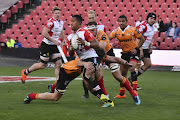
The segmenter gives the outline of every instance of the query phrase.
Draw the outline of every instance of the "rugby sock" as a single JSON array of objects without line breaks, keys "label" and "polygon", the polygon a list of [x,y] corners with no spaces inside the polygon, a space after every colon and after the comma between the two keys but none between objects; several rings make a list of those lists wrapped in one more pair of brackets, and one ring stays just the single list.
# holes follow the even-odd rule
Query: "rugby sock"
[{"label": "rugby sock", "polygon": [[85,93],[83,94],[88,95],[89,95],[88,90],[84,82],[85,81],[81,81],[83,82],[83,88]]},{"label": "rugby sock", "polygon": [[[128,80],[124,77],[123,76],[123,81],[120,83],[123,84],[125,87],[130,93],[132,97],[137,96],[136,94],[131,87]],[[124,89],[124,91],[125,91],[125,90]]]},{"label": "rugby sock", "polygon": [[135,71],[133,72],[131,72],[131,76],[132,82],[133,90],[137,90],[137,75]]},{"label": "rugby sock", "polygon": [[91,93],[99,98],[101,97],[101,94],[104,94],[101,89],[99,85],[97,84],[95,80],[92,79],[94,78],[89,77],[91,78],[88,78],[84,76],[84,78],[90,85],[93,89],[94,91],[95,92]]},{"label": "rugby sock", "polygon": [[29,69],[26,69],[24,72],[24,74],[28,75],[30,73]]},{"label": "rugby sock", "polygon": [[[125,89],[124,85],[121,85],[120,90],[120,94],[122,97],[125,93]],[[123,87],[122,88],[122,86],[123,86]]]},{"label": "rugby sock", "polygon": [[144,71],[142,70],[144,69],[140,68],[138,70],[137,76],[141,75]]},{"label": "rugby sock", "polygon": [[56,86],[56,85],[55,81],[51,86],[51,90],[54,91]]},{"label": "rugby sock", "polygon": [[38,99],[38,95],[40,95],[38,93],[34,93],[34,95],[32,92],[30,95],[29,93],[29,98],[34,99]]},{"label": "rugby sock", "polygon": [[99,86],[100,84],[101,89],[105,95],[108,95],[105,88],[104,83],[103,77],[102,75],[98,81]]}]

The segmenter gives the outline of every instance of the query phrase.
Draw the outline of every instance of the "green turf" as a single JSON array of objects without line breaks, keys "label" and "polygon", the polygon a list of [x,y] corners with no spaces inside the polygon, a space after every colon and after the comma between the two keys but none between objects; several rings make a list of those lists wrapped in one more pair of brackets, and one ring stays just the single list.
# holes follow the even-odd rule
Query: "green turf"
[{"label": "green turf", "polygon": [[[133,101],[128,92],[126,90],[127,98],[123,99],[113,99],[113,98],[119,91],[119,82],[115,81],[111,74],[109,70],[105,70],[105,82],[106,88],[111,98],[114,100],[115,106],[114,108],[101,108],[102,103],[95,97],[91,95],[89,99],[80,99],[83,94],[82,81],[75,80],[70,83],[69,88],[66,92],[64,96],[59,101],[55,102],[51,101],[35,100],[30,103],[32,104],[23,104],[23,100],[28,93],[35,92],[48,92],[47,85],[53,82],[27,82],[26,84],[16,83],[0,83],[0,120],[58,120],[179,120],[180,118],[180,93],[179,95],[180,87],[179,88],[180,83],[179,76],[180,72],[168,72],[148,71],[139,77],[139,85],[145,89],[140,91],[139,92],[139,96],[142,102],[141,106],[136,106]],[[20,75],[21,70],[22,68],[13,67],[9,68],[1,67],[0,70],[0,75]],[[49,68],[31,73],[32,76],[54,76],[54,69]]]}]

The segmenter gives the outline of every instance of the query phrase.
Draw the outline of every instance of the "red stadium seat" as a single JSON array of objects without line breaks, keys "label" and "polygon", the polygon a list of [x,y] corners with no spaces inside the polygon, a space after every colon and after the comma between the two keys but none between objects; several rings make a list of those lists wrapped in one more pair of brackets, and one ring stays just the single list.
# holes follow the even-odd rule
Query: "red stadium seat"
[{"label": "red stadium seat", "polygon": [[8,9],[5,14],[7,15],[7,18],[11,18],[11,11],[12,10]]},{"label": "red stadium seat", "polygon": [[18,3],[17,4],[19,9],[23,9],[23,1],[18,1]]},{"label": "red stadium seat", "polygon": [[25,4],[29,4],[29,0],[23,0],[24,5]]},{"label": "red stadium seat", "polygon": [[6,42],[6,39],[7,35],[5,34],[1,34],[1,42]]},{"label": "red stadium seat", "polygon": [[7,23],[7,15],[6,14],[2,14],[1,17],[0,22],[3,23]]},{"label": "red stadium seat", "polygon": [[13,14],[18,13],[18,6],[17,5],[13,5],[12,8],[12,12]]},{"label": "red stadium seat", "polygon": [[6,29],[5,33],[7,36],[12,34],[12,30],[10,29]]}]

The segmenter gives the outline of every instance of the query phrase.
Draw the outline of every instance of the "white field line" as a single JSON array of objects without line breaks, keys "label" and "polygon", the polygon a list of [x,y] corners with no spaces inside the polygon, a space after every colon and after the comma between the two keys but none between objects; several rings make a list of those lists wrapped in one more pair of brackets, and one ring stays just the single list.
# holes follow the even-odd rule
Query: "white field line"
[{"label": "white field line", "polygon": [[[37,79],[33,79],[33,80],[26,80],[26,82],[34,82],[34,81],[55,81],[55,77],[39,77],[39,76],[32,76],[32,77],[27,77],[27,79],[29,78],[37,78]],[[21,82],[20,78],[19,80],[16,80],[16,81],[0,81],[0,83],[8,83],[8,82]],[[0,79],[1,79],[1,77],[9,77],[10,78],[16,77],[16,78],[19,77],[19,78],[22,76],[0,76]],[[82,78],[77,78],[75,80],[82,80]],[[38,79],[38,78],[41,78],[41,79]],[[42,78],[44,78],[43,80]]]}]

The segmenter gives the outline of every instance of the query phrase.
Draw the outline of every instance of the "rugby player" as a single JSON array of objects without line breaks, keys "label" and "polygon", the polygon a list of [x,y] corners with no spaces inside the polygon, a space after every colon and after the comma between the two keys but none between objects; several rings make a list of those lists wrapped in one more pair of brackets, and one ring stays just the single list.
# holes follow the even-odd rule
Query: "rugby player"
[{"label": "rugby player", "polygon": [[[135,71],[135,68],[138,62],[139,58],[139,48],[141,47],[145,40],[142,34],[136,28],[131,26],[127,24],[128,21],[126,16],[125,15],[121,15],[118,19],[119,27],[115,29],[111,32],[109,36],[109,40],[113,40],[111,39],[116,38],[119,40],[121,48],[122,48],[122,54],[121,58],[127,61],[131,64],[132,64],[132,67],[129,68],[125,66],[121,65],[120,69],[121,69],[122,76],[126,77],[127,76],[128,68],[131,73],[132,81],[133,90],[135,90],[137,94],[137,75]],[[115,98],[124,98],[126,97],[125,92],[125,88],[123,84],[121,84],[120,90],[120,94],[116,95]],[[135,38],[141,39],[138,45],[136,43]]]},{"label": "rugby player", "polygon": [[55,72],[56,80],[58,79],[58,75],[59,73],[60,67],[62,64],[61,58],[61,54],[60,54],[58,49],[57,46],[61,45],[61,42],[57,39],[60,39],[66,41],[64,37],[63,28],[64,22],[61,20],[60,19],[61,10],[59,7],[55,6],[52,9],[52,15],[53,17],[48,20],[45,25],[43,29],[42,34],[44,37],[40,47],[40,58],[38,62],[34,64],[30,67],[27,69],[23,69],[21,73],[21,79],[22,83],[25,83],[26,78],[28,74],[32,72],[40,69],[44,69],[46,66],[48,61],[52,60],[55,64]]},{"label": "rugby player", "polygon": [[[145,39],[145,41],[140,49],[140,57],[142,60],[144,64],[145,65],[140,66],[139,70],[138,68],[137,76],[141,75],[142,74],[148,69],[150,68],[152,63],[151,62],[150,54],[152,54],[152,44],[151,46],[152,39],[154,35],[154,30],[153,25],[156,21],[156,14],[154,13],[149,13],[147,16],[145,21],[143,22],[137,27],[140,33],[143,34],[143,35]],[[129,80],[131,78],[130,76]]]}]

